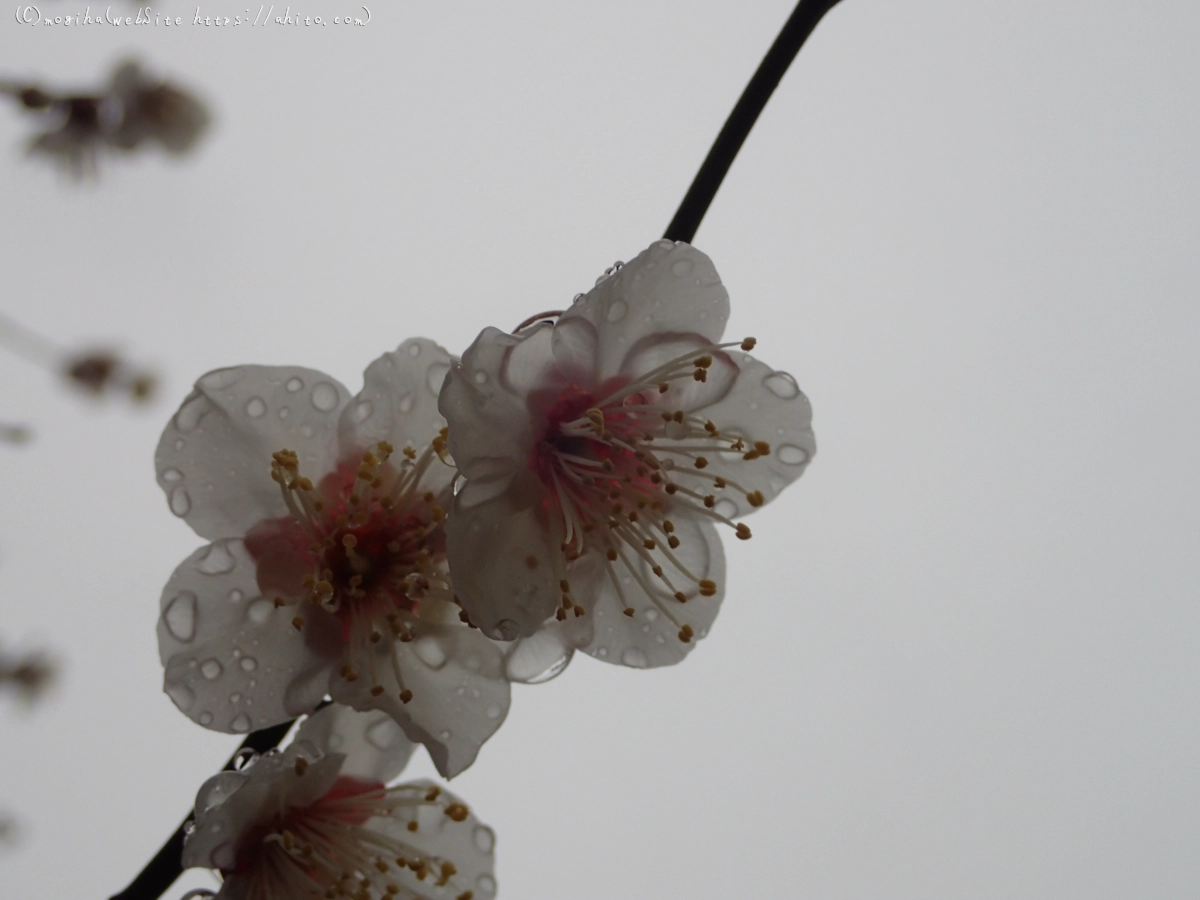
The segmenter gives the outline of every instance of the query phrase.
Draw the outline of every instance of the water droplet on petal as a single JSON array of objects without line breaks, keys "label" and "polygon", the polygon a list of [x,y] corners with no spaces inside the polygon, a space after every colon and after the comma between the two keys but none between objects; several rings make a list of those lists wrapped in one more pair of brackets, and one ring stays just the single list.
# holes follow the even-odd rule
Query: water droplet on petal
[{"label": "water droplet on petal", "polygon": [[621,299],[616,299],[610,305],[607,311],[606,318],[609,323],[615,323],[621,321],[627,313],[628,309],[627,303]]},{"label": "water droplet on petal", "polygon": [[182,432],[189,432],[195,429],[206,414],[214,407],[207,397],[201,394],[195,394],[184,402],[175,417],[176,427]]},{"label": "water droplet on petal", "polygon": [[430,366],[427,372],[427,385],[430,391],[436,396],[440,394],[446,375],[451,367],[445,363],[440,362]]},{"label": "water droplet on petal", "polygon": [[242,695],[237,692],[230,694],[229,700],[231,704],[235,704],[239,703],[242,699]]},{"label": "water droplet on petal", "polygon": [[195,696],[193,692],[189,687],[182,683],[175,683],[166,686],[165,691],[171,699],[181,711],[186,713],[191,707],[195,700]]},{"label": "water droplet on petal", "polygon": [[388,718],[384,718],[374,723],[367,728],[365,735],[366,741],[380,751],[385,751],[392,747],[400,736],[400,730],[394,721]]},{"label": "water droplet on petal", "polygon": [[477,878],[476,885],[480,892],[488,896],[494,896],[497,887],[495,879],[491,876],[487,874],[482,874]]},{"label": "water droplet on petal", "polygon": [[228,596],[229,602],[238,603],[244,599],[244,593],[240,590],[235,588],[230,591]]},{"label": "water droplet on petal", "polygon": [[199,379],[199,383],[209,390],[217,391],[222,390],[231,386],[239,381],[243,373],[241,367],[231,367],[210,372]]},{"label": "water droplet on petal", "polygon": [[321,412],[330,412],[338,406],[338,393],[335,387],[328,382],[320,382],[313,387],[310,398],[312,405]]},{"label": "water droplet on petal", "polygon": [[267,410],[266,402],[261,397],[253,397],[246,403],[245,410],[246,414],[252,418],[260,418],[264,416]]},{"label": "water droplet on petal", "polygon": [[211,544],[208,551],[198,562],[196,568],[201,572],[207,575],[215,575],[224,574],[232,571],[236,564],[234,557],[223,543]]},{"label": "water droplet on petal", "polygon": [[495,843],[495,835],[491,828],[484,825],[479,825],[474,829],[473,836],[473,840],[476,847],[482,854],[490,854],[493,850]]},{"label": "water droplet on petal", "polygon": [[478,370],[473,377],[476,384],[485,384],[488,380],[488,376],[486,372],[482,370]]},{"label": "water droplet on petal", "polygon": [[287,382],[285,386],[287,391],[290,393],[295,393],[301,390],[304,386],[303,380],[298,377],[292,377]]},{"label": "water droplet on petal", "polygon": [[408,352],[411,357],[415,358],[419,356],[421,352],[421,347],[419,343],[414,342],[408,347]]},{"label": "water droplet on petal", "polygon": [[255,658],[247,656],[242,659],[239,664],[242,670],[249,672],[254,671],[257,667],[257,662]]},{"label": "water droplet on petal", "polygon": [[518,623],[510,619],[503,619],[496,624],[492,631],[491,638],[503,641],[511,641],[516,639],[520,632]]},{"label": "water droplet on petal", "polygon": [[596,655],[600,658],[607,658],[609,650],[605,647],[601,647],[596,650]]},{"label": "water droplet on petal", "polygon": [[791,444],[787,444],[780,447],[777,453],[779,459],[786,464],[791,465],[799,465],[808,461],[809,456],[807,451],[800,447]]},{"label": "water droplet on petal", "polygon": [[215,659],[209,659],[200,664],[200,670],[205,679],[212,681],[218,678],[223,673],[223,668],[220,662]]},{"label": "water droplet on petal", "polygon": [[162,480],[169,483],[177,482],[183,479],[183,474],[178,469],[172,468],[163,472],[161,476]]},{"label": "water droplet on petal", "polygon": [[183,450],[187,443],[181,437],[174,442],[174,448],[177,452]]},{"label": "water droplet on petal", "polygon": [[671,269],[672,273],[678,277],[685,277],[691,273],[694,267],[694,263],[691,259],[681,258],[672,263]]},{"label": "water droplet on petal", "polygon": [[424,636],[417,639],[413,644],[413,651],[420,660],[432,669],[436,670],[444,666],[447,660],[447,654],[441,645],[434,637]]},{"label": "water droplet on petal", "polygon": [[315,433],[315,428],[310,424],[307,423],[302,425],[299,430],[302,436],[306,438],[311,438]]},{"label": "water droplet on petal", "polygon": [[397,407],[401,413],[407,413],[411,411],[414,405],[414,397],[411,391],[401,396],[397,402]]},{"label": "water droplet on petal", "polygon": [[257,625],[263,625],[270,619],[275,608],[273,602],[263,598],[255,601],[248,606],[247,611],[247,616],[251,622]]},{"label": "water droplet on petal", "polygon": [[451,730],[444,730],[439,733],[438,737],[441,741],[445,742],[450,740],[452,736]]},{"label": "water droplet on petal", "polygon": [[622,653],[621,660],[624,665],[635,668],[647,668],[649,661],[644,651],[636,647],[627,647]]},{"label": "water droplet on petal", "polygon": [[237,733],[245,733],[249,731],[252,723],[250,717],[245,713],[241,713],[231,721],[231,730]]},{"label": "water droplet on petal", "polygon": [[368,400],[363,400],[356,404],[351,411],[351,419],[354,424],[360,424],[368,418],[369,418],[373,411],[373,404]]},{"label": "water droplet on petal", "polygon": [[182,517],[187,515],[191,509],[191,499],[186,487],[181,485],[174,488],[170,495],[169,502],[169,506],[172,512],[177,516]]},{"label": "water droplet on petal", "polygon": [[719,515],[730,518],[737,514],[737,506],[733,501],[727,498],[722,498],[714,505],[714,511]]},{"label": "water droplet on petal", "polygon": [[286,406],[282,406],[279,410],[277,414],[279,419],[286,419],[290,414],[290,408]]},{"label": "water droplet on petal", "polygon": [[176,640],[186,643],[195,638],[197,596],[189,591],[184,591],[173,598],[163,613],[164,622],[168,631]]},{"label": "water droplet on petal", "polygon": [[200,715],[197,721],[204,727],[208,727],[212,723],[213,719],[212,713],[206,711]]},{"label": "water droplet on petal", "polygon": [[793,399],[800,394],[800,389],[792,376],[785,372],[774,372],[764,377],[763,384],[774,394],[783,399]]},{"label": "water droplet on petal", "polygon": [[494,720],[499,718],[502,714],[503,710],[499,705],[491,704],[485,709],[485,714],[488,719]]},{"label": "water droplet on petal", "polygon": [[649,622],[655,622],[659,617],[659,613],[657,609],[650,608],[645,610],[643,614],[645,619]]}]

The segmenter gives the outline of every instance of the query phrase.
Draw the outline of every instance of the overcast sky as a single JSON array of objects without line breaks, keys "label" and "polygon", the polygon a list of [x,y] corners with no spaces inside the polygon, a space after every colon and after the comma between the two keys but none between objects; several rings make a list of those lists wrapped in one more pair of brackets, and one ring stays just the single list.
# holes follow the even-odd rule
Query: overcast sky
[{"label": "overcast sky", "polygon": [[[1200,302],[1200,6],[1190,1],[844,0],[818,28],[764,113],[696,237],[730,289],[732,335],[756,334],[761,358],[793,373],[813,403],[819,454],[802,479],[753,519],[753,541],[728,541],[728,597],[711,635],[675,669],[636,672],[582,657],[550,684],[516,688],[509,720],[454,787],[497,832],[499,896],[515,900],[1109,898],[1195,899],[1200,888],[1200,603]],[[97,183],[78,187],[22,154],[30,123],[9,103],[0,109],[0,310],[69,345],[110,340],[162,373],[160,400],[147,410],[85,402],[21,359],[0,354],[0,420],[31,423],[36,442],[0,450],[0,636],[53,646],[65,665],[58,691],[31,714],[0,704],[0,805],[21,815],[24,841],[0,855],[3,900],[107,897],[145,864],[237,742],[188,722],[162,693],[154,623],[165,578],[201,541],[166,509],[151,462],[160,431],[194,379],[211,368],[246,362],[318,367],[357,391],[364,366],[411,335],[425,335],[460,353],[485,324],[510,328],[529,314],[564,305],[615,260],[631,258],[660,235],[730,108],[791,8],[789,1],[407,2],[380,4],[367,27],[42,28],[0,19],[0,73],[86,88],[128,53],[201,94],[217,123],[192,159],[113,159]],[[328,18],[356,8],[339,0],[311,0],[294,8]],[[45,12],[84,12],[77,0],[42,0]],[[204,2],[202,13],[241,14],[237,2]],[[166,896],[216,882],[194,872]],[[154,11],[194,16],[194,6],[166,0]],[[422,752],[409,774],[433,773]]]}]

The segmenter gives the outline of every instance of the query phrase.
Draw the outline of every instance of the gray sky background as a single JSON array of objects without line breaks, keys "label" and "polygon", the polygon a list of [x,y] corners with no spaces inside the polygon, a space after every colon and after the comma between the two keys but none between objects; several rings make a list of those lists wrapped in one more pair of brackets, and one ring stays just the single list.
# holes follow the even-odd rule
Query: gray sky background
[{"label": "gray sky background", "polygon": [[[499,896],[524,900],[1068,898],[1198,897],[1200,816],[1200,477],[1200,253],[1200,7],[1195,2],[846,0],[822,23],[766,110],[697,236],[732,294],[731,334],[756,334],[762,359],[793,373],[814,404],[819,455],[802,480],[752,520],[752,542],[727,541],[730,588],[717,626],[685,663],[669,671],[630,671],[581,657],[554,683],[516,689],[509,720],[455,787],[497,831]],[[21,813],[26,840],[0,856],[4,900],[104,897],[125,884],[165,838],[237,740],[192,725],[162,693],[154,630],[160,588],[176,564],[202,542],[170,514],[152,475],[153,449],[165,421],[200,373],[240,362],[323,368],[356,391],[365,364],[411,335],[427,335],[460,353],[479,330],[564,304],[616,259],[629,259],[660,235],[730,108],[791,8],[788,1],[441,2],[380,4],[367,28],[28,28],[0,18],[0,72],[87,87],[127,52],[203,94],[218,121],[194,158],[114,160],[96,185],[79,187],[22,158],[28,124],[11,104],[0,110],[0,309],[66,344],[109,339],[162,372],[160,401],[148,411],[85,403],[21,360],[0,354],[0,419],[34,424],[36,444],[0,448],[0,635],[49,643],[66,663],[59,691],[31,714],[0,706],[0,805]],[[331,17],[354,9],[335,0],[313,0],[295,9]],[[83,12],[75,0],[42,0],[46,12]],[[195,7],[166,0],[153,10],[192,17]],[[202,10],[236,15],[244,6],[210,1]],[[167,896],[214,881],[194,874]],[[409,773],[433,772],[422,754]]]}]

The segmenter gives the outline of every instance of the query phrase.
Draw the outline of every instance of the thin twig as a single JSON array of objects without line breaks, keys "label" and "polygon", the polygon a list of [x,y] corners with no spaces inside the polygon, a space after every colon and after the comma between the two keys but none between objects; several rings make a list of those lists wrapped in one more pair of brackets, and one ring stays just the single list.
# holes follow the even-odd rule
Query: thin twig
[{"label": "thin twig", "polygon": [[800,0],[772,46],[762,61],[725,123],[663,236],[668,239],[691,242],[701,222],[746,138],[791,63],[820,20],[840,0]]}]

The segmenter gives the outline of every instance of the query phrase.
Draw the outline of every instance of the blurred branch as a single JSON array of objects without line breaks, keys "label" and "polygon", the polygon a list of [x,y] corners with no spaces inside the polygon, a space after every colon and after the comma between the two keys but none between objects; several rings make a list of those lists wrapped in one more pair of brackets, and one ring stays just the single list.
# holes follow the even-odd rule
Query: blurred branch
[{"label": "blurred branch", "polygon": [[753,76],[725,123],[664,234],[664,238],[691,242],[715,195],[749,133],[793,60],[820,20],[840,0],[800,0]]},{"label": "blurred branch", "polygon": [[43,651],[32,651],[20,656],[7,658],[0,653],[0,689],[9,688],[15,691],[22,700],[29,704],[35,702],[53,683],[56,672],[55,666]]},{"label": "blurred branch", "polygon": [[15,444],[19,444],[27,442],[31,439],[32,433],[27,427],[19,425],[0,423],[0,442]]}]

